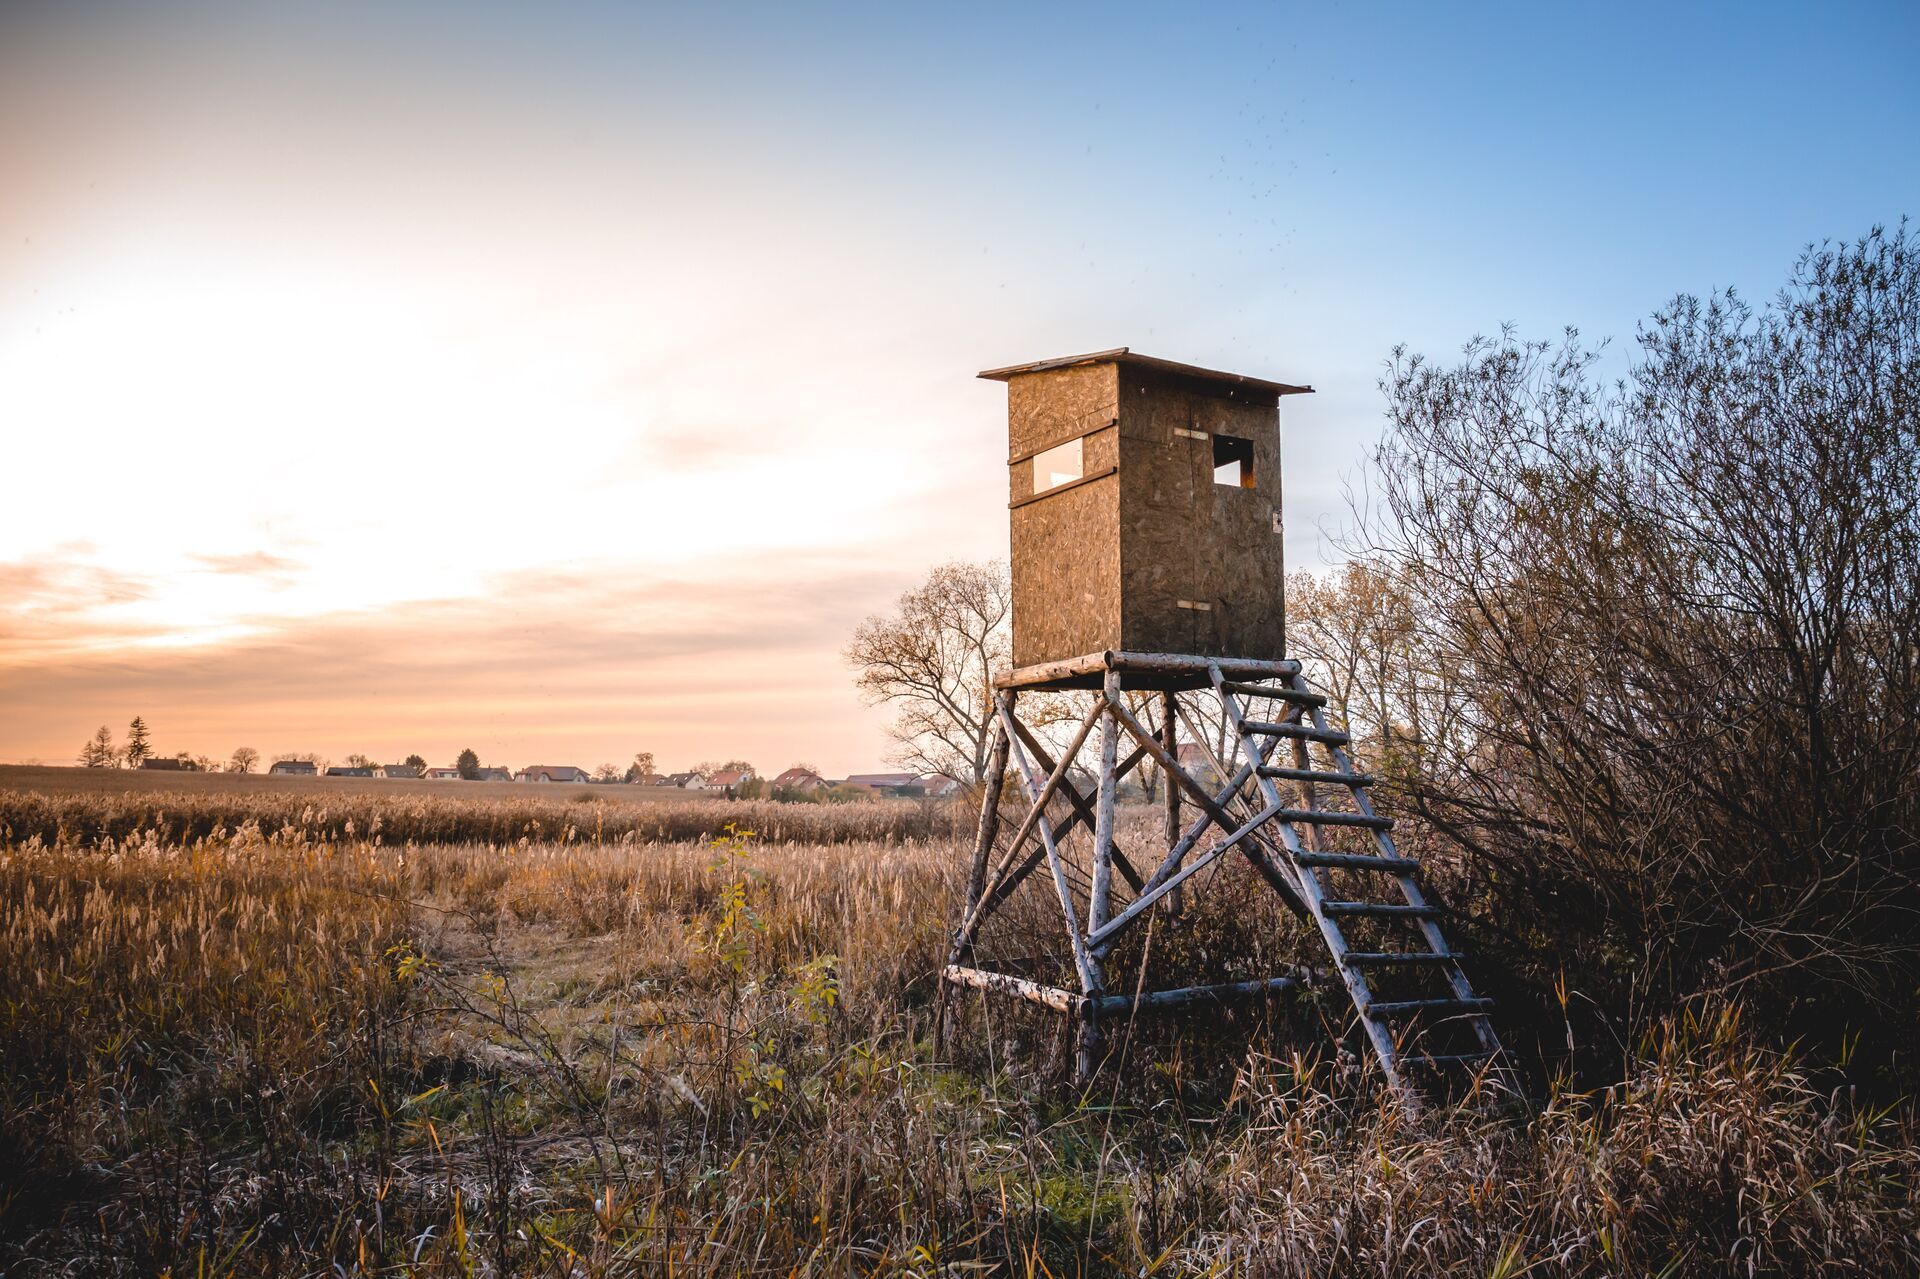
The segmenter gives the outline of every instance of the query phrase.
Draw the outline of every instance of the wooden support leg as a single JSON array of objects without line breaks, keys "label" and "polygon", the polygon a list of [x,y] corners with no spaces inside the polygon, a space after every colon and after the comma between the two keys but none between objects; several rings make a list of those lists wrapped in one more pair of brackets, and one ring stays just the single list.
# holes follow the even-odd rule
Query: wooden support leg
[{"label": "wooden support leg", "polygon": [[[948,959],[949,968],[971,955],[973,938],[964,923],[972,918],[984,892],[987,868],[999,826],[999,813],[1009,753],[1009,740],[1003,724],[996,720],[986,773],[982,779],[982,807],[962,907],[963,926],[954,936]],[[948,983],[942,982],[938,993],[934,1021],[936,1058],[943,1058],[949,1006]]]},{"label": "wooden support leg", "polygon": [[[1068,943],[1072,953],[1084,996],[1093,1001],[1105,996],[1101,968],[1086,944],[1053,829],[1044,812],[1051,786],[1037,773],[1018,740],[1010,741],[1011,756],[1025,782],[1034,807],[1030,816],[1043,845],[1062,912]],[[1076,1083],[1086,1083],[1098,1061],[1099,1033],[1097,1014],[1083,1021],[1076,1060]],[[1111,710],[1102,699],[1094,714],[1085,721],[1072,749],[1063,755],[1050,779],[1053,787],[1064,776],[1093,722]],[[1019,727],[1011,695],[1003,695],[997,709],[1011,737]]]},{"label": "wooden support leg", "polygon": [[[1165,789],[1165,838],[1169,850],[1177,844],[1182,835],[1179,787],[1163,771],[1162,779]],[[1169,755],[1178,758],[1175,694],[1170,691],[1162,693],[1162,744]],[[1184,884],[1169,894],[1165,903],[1166,914],[1173,917],[1179,917],[1184,911]]]},{"label": "wooden support leg", "polygon": [[[1100,763],[1095,804],[1094,842],[1088,921],[1089,932],[1102,927],[1110,917],[1117,779],[1119,726],[1111,710],[1122,696],[1119,673],[1108,672],[1103,691],[1110,710],[1101,717]],[[1078,1067],[1079,1083],[1091,1078],[1099,1062],[1102,1034],[1098,1003],[1090,1003],[1082,1021]],[[1099,965],[1099,955],[1095,955],[1092,962]]]},{"label": "wooden support leg", "polygon": [[[988,865],[999,826],[999,810],[1009,753],[1009,739],[1004,727],[996,719],[994,735],[986,775],[983,779],[983,797],[974,850],[963,905],[963,918],[977,907],[984,891]],[[959,961],[956,956],[950,963]]]},{"label": "wooden support leg", "polygon": [[[1109,713],[1101,716],[1100,761],[1095,805],[1094,844],[1088,922],[1089,930],[1099,929],[1110,916],[1110,901],[1113,854],[1119,729],[1113,715]],[[1118,672],[1108,672],[1105,693],[1110,706],[1121,697]]]}]

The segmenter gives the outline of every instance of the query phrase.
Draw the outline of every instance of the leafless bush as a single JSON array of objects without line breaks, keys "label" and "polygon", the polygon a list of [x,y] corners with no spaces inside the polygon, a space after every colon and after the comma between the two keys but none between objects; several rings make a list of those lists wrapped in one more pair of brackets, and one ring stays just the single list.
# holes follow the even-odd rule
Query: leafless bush
[{"label": "leafless bush", "polygon": [[1848,245],[1809,249],[1776,301],[1757,312],[1732,295],[1677,299],[1640,332],[1639,358],[1622,384],[1601,382],[1597,353],[1578,342],[1475,341],[1451,368],[1400,352],[1385,381],[1392,427],[1376,458],[1378,507],[1369,528],[1379,573],[1402,589],[1425,646],[1412,678],[1441,684],[1458,719],[1426,740],[1399,802],[1433,827],[1440,857],[1456,859],[1488,944],[1543,992],[1564,976],[1576,1005],[1602,1009],[1618,1027],[1703,991],[1746,996],[1776,1025],[1834,1045],[1864,1032],[1863,1064],[1908,1057],[1920,963],[1920,263],[1920,245],[1904,225]]}]

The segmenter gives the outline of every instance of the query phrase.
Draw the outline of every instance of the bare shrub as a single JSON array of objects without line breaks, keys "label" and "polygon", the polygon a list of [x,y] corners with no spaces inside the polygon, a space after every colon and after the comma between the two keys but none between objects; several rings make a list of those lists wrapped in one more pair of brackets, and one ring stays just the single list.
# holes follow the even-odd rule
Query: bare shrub
[{"label": "bare shrub", "polygon": [[1429,651],[1422,677],[1441,673],[1462,717],[1454,732],[1432,736],[1398,803],[1431,824],[1440,856],[1456,858],[1489,947],[1543,995],[1564,973],[1576,1008],[1599,1009],[1629,1041],[1634,1017],[1707,991],[1744,996],[1780,1031],[1812,1034],[1825,1046],[1866,1035],[1859,1064],[1891,1064],[1915,1018],[1920,953],[1920,252],[1905,225],[1850,244],[1809,249],[1775,302],[1757,311],[1732,295],[1677,299],[1644,328],[1628,379],[1611,388],[1597,377],[1598,355],[1570,334],[1561,342],[1478,341],[1450,368],[1399,352],[1385,381],[1392,427],[1376,458],[1378,508],[1369,530],[1382,573],[1401,584]]}]

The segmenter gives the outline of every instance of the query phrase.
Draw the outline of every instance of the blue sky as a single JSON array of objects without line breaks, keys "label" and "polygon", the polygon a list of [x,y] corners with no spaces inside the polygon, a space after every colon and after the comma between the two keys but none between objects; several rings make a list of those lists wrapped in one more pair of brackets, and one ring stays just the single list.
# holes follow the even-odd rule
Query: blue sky
[{"label": "blue sky", "polygon": [[[769,770],[804,756],[835,772],[876,764],[885,742],[836,657],[848,629],[939,560],[1005,552],[1002,388],[971,379],[978,368],[1113,345],[1317,386],[1284,416],[1290,562],[1312,566],[1381,420],[1375,378],[1396,342],[1439,356],[1500,325],[1619,338],[1678,290],[1775,290],[1800,246],[1919,211],[1920,9],[1913,6],[682,6],[14,6],[0,17],[0,437],[36,483],[0,513],[0,575],[12,623],[0,640],[0,758],[65,758],[96,725],[144,713],[176,749],[447,754],[474,740],[490,760],[593,763],[651,747],[667,762],[744,753]],[[761,730],[764,707],[686,692],[714,661],[773,661],[795,689]]]}]

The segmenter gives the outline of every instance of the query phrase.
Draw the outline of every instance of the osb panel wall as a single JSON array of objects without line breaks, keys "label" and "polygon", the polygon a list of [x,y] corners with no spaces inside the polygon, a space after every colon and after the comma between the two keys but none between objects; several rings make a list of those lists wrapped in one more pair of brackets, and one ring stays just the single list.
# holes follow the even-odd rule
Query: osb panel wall
[{"label": "osb panel wall", "polygon": [[1009,456],[1023,459],[1010,465],[1011,540],[1013,587],[1013,657],[1016,667],[1059,660],[1118,646],[1120,631],[1118,481],[1113,474],[1023,502],[1033,495],[1034,463],[1024,455],[1076,438],[1083,439],[1083,474],[1089,478],[1120,464],[1118,433],[1108,425],[1117,417],[1117,369],[1110,365],[1053,370],[1018,376],[1009,382]]},{"label": "osb panel wall", "polygon": [[1020,456],[1057,444],[1113,420],[1117,414],[1118,366],[1108,364],[1065,368],[1015,376],[1008,383],[1010,457]]},{"label": "osb panel wall", "polygon": [[[1016,667],[1059,660],[1118,647],[1120,595],[1119,485],[1114,475],[1046,495],[1012,510],[1013,660]],[[1094,456],[1116,453],[1114,431],[1088,441],[1089,473],[1112,464],[1111,460],[1094,465]],[[1013,468],[1030,472],[1030,464]]]},{"label": "osb panel wall", "polygon": [[[1281,470],[1276,399],[1212,383],[1159,377],[1128,370],[1121,377],[1121,473],[1122,645],[1129,649],[1273,659],[1284,655],[1284,560],[1275,518],[1280,510]],[[1176,430],[1233,436],[1253,441],[1255,488],[1226,487],[1213,483],[1212,441],[1177,435]],[[1205,610],[1179,607],[1182,600],[1211,605]]]},{"label": "osb panel wall", "polygon": [[1208,443],[1174,435],[1175,428],[1189,428],[1192,416],[1188,395],[1174,388],[1155,388],[1151,394],[1138,378],[1125,378],[1120,430],[1122,445],[1120,541],[1122,559],[1123,647],[1137,651],[1198,653],[1194,611],[1178,608],[1178,601],[1196,595],[1196,511],[1210,478]]}]

